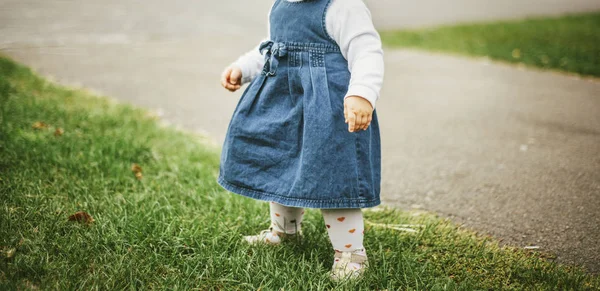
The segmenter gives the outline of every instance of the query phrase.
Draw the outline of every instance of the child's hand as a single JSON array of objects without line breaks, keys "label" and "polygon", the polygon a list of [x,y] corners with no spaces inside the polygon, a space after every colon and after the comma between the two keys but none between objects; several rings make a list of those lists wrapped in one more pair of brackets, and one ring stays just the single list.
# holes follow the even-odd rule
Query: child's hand
[{"label": "child's hand", "polygon": [[344,99],[344,111],[345,121],[349,126],[348,128],[349,132],[355,132],[361,130],[366,130],[370,124],[372,120],[372,116],[373,108],[370,102],[363,98],[359,96],[351,96]]},{"label": "child's hand", "polygon": [[242,78],[242,73],[240,68],[233,66],[234,67],[229,67],[224,70],[221,77],[221,83],[224,88],[232,92],[234,92],[241,88]]}]

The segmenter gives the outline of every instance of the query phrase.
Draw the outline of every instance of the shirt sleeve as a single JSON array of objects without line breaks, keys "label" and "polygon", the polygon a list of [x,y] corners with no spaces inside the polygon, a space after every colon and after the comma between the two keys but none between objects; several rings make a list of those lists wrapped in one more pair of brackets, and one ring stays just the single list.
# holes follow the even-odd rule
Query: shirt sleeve
[{"label": "shirt sleeve", "polygon": [[240,68],[242,72],[242,84],[252,81],[255,77],[259,75],[265,63],[264,56],[260,53],[259,48],[260,44],[253,49],[240,56],[236,61],[231,64],[231,66],[236,66]]},{"label": "shirt sleeve", "polygon": [[364,98],[369,101],[374,109],[377,100],[379,99],[380,91],[383,83],[384,71],[383,51],[380,37],[372,22],[371,14],[367,7],[362,0],[334,0],[330,5],[326,18],[327,31],[340,48],[342,54],[348,62],[348,68],[351,73],[351,78],[348,90],[345,97],[354,96],[359,96]]},{"label": "shirt sleeve", "polygon": [[[236,66],[240,68],[242,72],[242,85],[251,81],[260,74],[265,64],[265,59],[259,50],[260,43],[251,50],[239,57],[236,61],[231,64],[231,66]],[[267,16],[267,37],[261,41],[265,41],[270,39],[270,25],[269,20],[272,9],[272,6]]]}]

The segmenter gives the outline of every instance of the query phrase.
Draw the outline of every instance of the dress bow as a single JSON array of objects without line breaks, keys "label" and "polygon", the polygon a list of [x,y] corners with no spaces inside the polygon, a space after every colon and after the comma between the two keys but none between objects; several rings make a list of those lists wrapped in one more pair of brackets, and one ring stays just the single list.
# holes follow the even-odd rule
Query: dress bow
[{"label": "dress bow", "polygon": [[265,63],[265,68],[268,76],[275,76],[279,62],[279,58],[286,56],[288,52],[285,43],[275,42],[270,40],[262,42],[258,50],[263,54],[266,52],[267,61]]}]

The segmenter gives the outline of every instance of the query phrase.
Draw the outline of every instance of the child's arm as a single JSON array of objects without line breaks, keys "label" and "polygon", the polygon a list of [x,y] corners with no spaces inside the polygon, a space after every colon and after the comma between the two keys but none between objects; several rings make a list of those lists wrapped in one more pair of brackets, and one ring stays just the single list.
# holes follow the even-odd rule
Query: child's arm
[{"label": "child's arm", "polygon": [[237,91],[244,84],[251,81],[253,79],[259,74],[264,64],[264,57],[260,54],[258,45],[253,50],[249,51],[240,57],[233,63],[225,69],[221,76],[221,82],[222,86],[232,92]]},{"label": "child's arm", "polygon": [[370,12],[362,0],[333,0],[326,17],[327,31],[340,47],[342,53],[348,61],[348,68],[351,73],[349,88],[344,101],[344,110],[346,121],[349,125],[349,132],[367,129],[372,119],[372,114],[382,86],[384,73],[383,52],[380,37],[373,25]]},{"label": "child's arm", "polygon": [[[259,50],[260,44],[255,47],[255,48],[241,56],[237,60],[224,70],[221,76],[221,80],[222,86],[232,92],[237,91],[242,85],[251,81],[257,76],[259,75],[265,63],[264,57]],[[262,41],[269,40],[270,34],[270,28],[268,20],[267,22],[267,33],[268,37]],[[268,15],[270,16],[272,8],[271,8]]]}]

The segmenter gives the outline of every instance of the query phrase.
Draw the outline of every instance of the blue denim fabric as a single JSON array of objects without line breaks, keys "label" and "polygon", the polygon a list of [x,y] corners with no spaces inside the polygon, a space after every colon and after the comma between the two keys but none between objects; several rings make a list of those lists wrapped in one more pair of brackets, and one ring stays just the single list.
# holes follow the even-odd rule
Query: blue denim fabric
[{"label": "blue denim fabric", "polygon": [[243,94],[234,112],[222,151],[219,184],[229,191],[252,198],[276,202],[286,206],[316,208],[359,208],[372,207],[380,204],[380,137],[376,112],[368,130],[350,134],[344,121],[343,102],[350,80],[348,65],[339,48],[326,32],[325,17],[330,0],[316,0],[297,2],[277,0],[272,9],[270,20],[271,40],[263,43],[259,48],[265,56],[265,65],[261,74],[254,79]]}]

